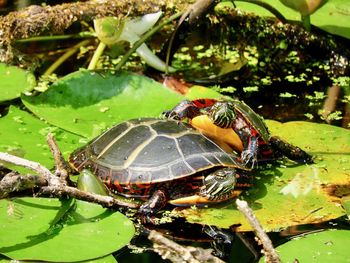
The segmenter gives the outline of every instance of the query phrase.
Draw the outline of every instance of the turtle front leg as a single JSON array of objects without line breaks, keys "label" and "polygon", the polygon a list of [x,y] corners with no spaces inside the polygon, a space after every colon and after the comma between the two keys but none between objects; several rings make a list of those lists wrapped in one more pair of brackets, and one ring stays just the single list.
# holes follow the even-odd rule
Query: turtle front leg
[{"label": "turtle front leg", "polygon": [[246,166],[253,168],[257,162],[258,150],[259,143],[258,141],[258,137],[250,137],[249,139],[248,137],[248,142],[245,148],[246,149],[242,151],[241,156],[242,163]]},{"label": "turtle front leg", "polygon": [[153,193],[153,194],[149,199],[149,200],[142,205],[138,210],[138,214],[141,218],[142,223],[146,224],[147,223],[155,224],[154,223],[154,215],[166,205],[169,199],[168,196],[164,190],[158,190]]},{"label": "turtle front leg", "polygon": [[200,194],[205,197],[212,201],[223,201],[228,199],[232,197],[237,182],[236,175],[236,169],[232,168],[223,168],[218,170],[217,170],[212,173],[208,175],[203,179],[203,183],[204,187]]}]

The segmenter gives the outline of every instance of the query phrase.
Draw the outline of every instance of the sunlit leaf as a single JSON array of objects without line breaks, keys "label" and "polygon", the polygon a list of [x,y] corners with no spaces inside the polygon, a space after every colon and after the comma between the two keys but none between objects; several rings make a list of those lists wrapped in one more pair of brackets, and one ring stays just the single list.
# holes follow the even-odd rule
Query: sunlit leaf
[{"label": "sunlit leaf", "polygon": [[[316,26],[321,28],[326,31],[332,34],[336,34],[350,39],[350,2],[342,0],[330,0],[323,6],[313,14],[311,16],[311,23]],[[285,6],[278,0],[269,0],[268,3],[274,7],[286,17],[287,19],[300,21],[300,13],[289,8]],[[257,5],[250,3],[243,2],[237,1],[239,2],[234,3],[240,8],[247,11],[253,12],[259,15],[268,16],[273,16],[270,12],[263,8]]]},{"label": "sunlit leaf", "polygon": [[[89,260],[83,261],[79,261],[79,263],[117,263],[117,261],[112,254],[107,256],[96,259]],[[2,258],[0,254],[0,263],[12,263],[15,262],[11,259]],[[29,261],[16,260],[16,263],[25,263]]]},{"label": "sunlit leaf", "polygon": [[349,195],[344,197],[341,200],[342,205],[346,212],[349,218],[350,218],[350,197]]},{"label": "sunlit leaf", "polygon": [[20,97],[22,92],[30,91],[34,88],[36,83],[34,75],[28,71],[13,66],[9,66],[3,63],[0,63],[0,102]]},{"label": "sunlit leaf", "polygon": [[63,78],[57,82],[46,92],[36,97],[23,97],[22,99],[25,105],[34,113],[52,124],[85,137],[91,138],[99,134],[108,127],[125,120],[133,118],[144,117],[158,117],[166,109],[172,108],[177,102],[181,100],[182,96],[176,93],[171,91],[160,84],[148,78],[132,74],[123,73],[125,74],[115,75],[109,74],[105,75],[84,71],[80,71],[71,74]]},{"label": "sunlit leaf", "polygon": [[[39,162],[49,168],[53,167],[53,158],[46,141],[47,134],[50,132],[54,133],[55,138],[58,142],[62,152],[66,156],[75,149],[80,137],[71,133],[49,125],[26,112],[22,111],[15,107],[10,107],[8,114],[0,119],[0,135],[1,139],[0,144],[0,151],[9,153],[21,157],[34,161]],[[13,166],[6,164],[8,168]]]},{"label": "sunlit leaf", "polygon": [[84,261],[80,261],[79,263],[117,263],[117,261],[114,257],[113,255],[110,255],[96,259]]},{"label": "sunlit leaf", "polygon": [[[295,238],[291,241],[277,247],[277,251],[280,257],[282,262],[286,263],[301,262],[315,262],[319,263],[340,262],[349,262],[349,256],[350,238],[349,240],[350,231],[346,230],[329,230],[323,232],[315,233]],[[262,258],[259,262],[265,262]]]},{"label": "sunlit leaf", "polygon": [[1,230],[0,241],[0,253],[7,255],[14,251],[30,247],[36,244],[35,238],[46,232],[63,217],[73,204],[72,200],[65,200],[61,201],[53,198],[18,198],[11,200],[4,199],[0,200],[0,226]]},{"label": "sunlit leaf", "polygon": [[[340,204],[340,198],[350,191],[348,176],[350,169],[350,131],[341,128],[328,125],[303,122],[291,122],[283,124],[273,121],[266,121],[272,133],[280,136],[292,143],[301,147],[315,156],[315,164],[309,165],[296,165],[292,163],[285,162],[280,165],[262,171],[254,172],[254,184],[244,197],[247,200],[265,229],[270,231],[293,225],[320,222],[336,218],[346,213]],[[181,211],[190,222],[202,223],[224,227],[235,225],[239,226],[238,230],[248,230],[252,228],[237,210],[234,204],[227,204],[219,207],[203,209],[195,209],[189,208]]]},{"label": "sunlit leaf", "polygon": [[46,202],[52,202],[55,206],[45,206],[41,200],[26,198],[25,203],[19,199],[15,199],[14,204],[16,209],[13,215],[9,216],[8,211],[9,202],[2,200],[1,215],[2,215],[1,222],[0,252],[10,258],[22,260],[26,259],[62,262],[80,261],[97,258],[110,254],[124,246],[129,242],[134,233],[134,228],[132,222],[126,217],[120,213],[103,208],[98,205],[81,201],[76,201],[76,208],[72,209],[63,217],[64,214],[60,214],[59,221],[52,225],[50,223],[58,214],[57,210],[62,209],[57,203],[56,199],[46,199]]}]

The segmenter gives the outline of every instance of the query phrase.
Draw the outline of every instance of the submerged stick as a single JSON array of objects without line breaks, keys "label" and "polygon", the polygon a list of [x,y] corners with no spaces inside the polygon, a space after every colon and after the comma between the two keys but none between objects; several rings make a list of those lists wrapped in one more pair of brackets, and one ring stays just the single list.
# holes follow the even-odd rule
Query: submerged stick
[{"label": "submerged stick", "polygon": [[204,249],[199,247],[183,246],[167,238],[158,232],[154,230],[152,230],[147,238],[153,242],[153,246],[156,252],[161,255],[163,259],[167,259],[175,263],[181,262],[202,263],[206,262],[219,263],[223,263],[225,262],[211,254],[211,249]]},{"label": "submerged stick", "polygon": [[279,263],[281,262],[279,257],[277,253],[274,248],[270,239],[265,232],[262,227],[258,220],[254,214],[253,210],[248,206],[247,202],[242,200],[236,199],[236,204],[238,209],[246,218],[252,227],[257,236],[263,245],[265,257],[266,257],[265,261],[271,263]]}]

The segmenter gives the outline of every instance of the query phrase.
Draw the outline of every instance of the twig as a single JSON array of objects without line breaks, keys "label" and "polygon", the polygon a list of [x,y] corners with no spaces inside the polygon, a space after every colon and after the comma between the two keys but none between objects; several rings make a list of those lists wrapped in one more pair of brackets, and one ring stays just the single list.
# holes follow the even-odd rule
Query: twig
[{"label": "twig", "polygon": [[134,203],[126,202],[116,199],[110,196],[106,196],[92,193],[83,191],[73,187],[62,185],[55,185],[53,186],[45,186],[40,189],[38,195],[49,195],[55,197],[60,197],[67,196],[81,200],[95,203],[107,208],[115,208],[122,207],[133,208],[137,208],[140,206]]},{"label": "twig", "polygon": [[273,246],[271,241],[267,235],[264,231],[261,225],[251,209],[248,205],[246,201],[241,201],[243,200],[236,199],[236,204],[238,209],[246,218],[252,227],[257,236],[263,245],[265,257],[266,257],[265,261],[271,263],[279,263],[281,262],[278,255]]},{"label": "twig", "polygon": [[66,183],[67,179],[68,179],[69,173],[72,173],[72,170],[67,163],[63,157],[61,152],[58,146],[51,133],[49,133],[47,137],[47,142],[49,146],[51,152],[53,156],[55,162],[56,170],[55,174],[61,178],[61,183]]},{"label": "twig", "polygon": [[45,178],[47,181],[49,185],[55,185],[60,184],[59,179],[56,177],[52,175],[52,174],[47,168],[36,162],[30,161],[7,153],[0,152],[0,160],[4,161],[20,166],[30,169],[34,171]]},{"label": "twig", "polygon": [[171,240],[165,237],[158,232],[154,230],[152,230],[147,238],[153,242],[153,246],[156,252],[161,255],[163,259],[167,259],[175,263],[180,262],[201,263],[206,262],[221,263],[225,262],[216,257],[211,254],[212,250],[210,249],[205,249],[197,247],[186,246],[182,246]]},{"label": "twig", "polygon": [[13,192],[17,192],[29,189],[33,189],[35,187],[47,186],[47,182],[43,176],[33,175],[22,175],[15,172],[11,172],[7,174],[6,174],[0,182],[0,199],[5,198],[11,193]]},{"label": "twig", "polygon": [[21,175],[17,174],[12,178],[4,177],[0,182],[0,196],[6,197],[9,193],[21,190],[31,189],[36,186],[39,187],[38,195],[48,195],[56,197],[68,196],[77,199],[96,203],[109,208],[123,207],[132,208],[138,208],[140,205],[122,201],[109,196],[104,196],[83,191],[73,187],[68,186],[59,178],[51,173],[47,168],[38,163],[34,162],[6,153],[0,152],[0,160],[28,168],[38,173],[36,177],[32,175]]}]

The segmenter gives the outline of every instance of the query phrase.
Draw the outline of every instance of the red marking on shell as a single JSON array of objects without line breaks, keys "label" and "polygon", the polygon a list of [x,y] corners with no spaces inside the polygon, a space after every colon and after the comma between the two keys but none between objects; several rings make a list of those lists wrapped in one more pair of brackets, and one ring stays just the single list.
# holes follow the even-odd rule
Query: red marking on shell
[{"label": "red marking on shell", "polygon": [[113,184],[115,187],[117,192],[123,193],[123,189],[120,184],[118,180],[114,180]]}]

